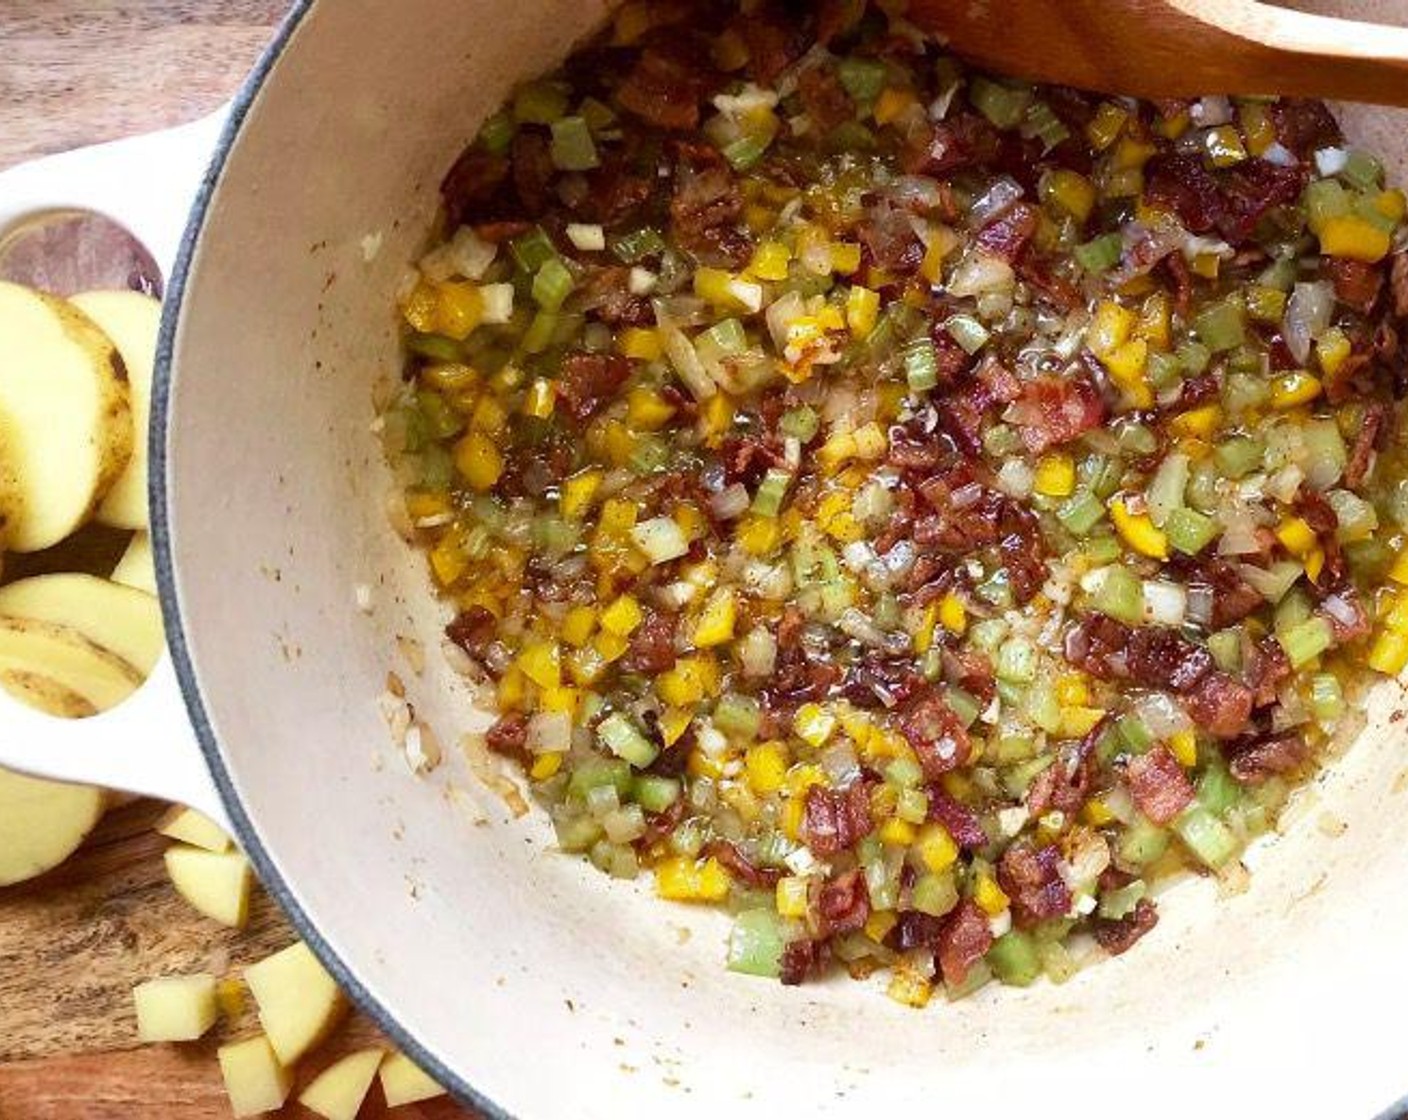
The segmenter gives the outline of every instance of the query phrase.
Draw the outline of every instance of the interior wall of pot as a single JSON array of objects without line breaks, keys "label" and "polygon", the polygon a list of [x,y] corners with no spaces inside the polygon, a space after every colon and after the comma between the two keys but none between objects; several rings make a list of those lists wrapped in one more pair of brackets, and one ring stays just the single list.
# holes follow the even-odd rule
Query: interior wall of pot
[{"label": "interior wall of pot", "polygon": [[[657,1107],[680,1117],[745,1106],[789,1113],[936,1103],[1002,1100],[1038,1106],[1071,1077],[1069,1063],[1100,1057],[1084,1089],[1174,1078],[1210,1106],[1251,1067],[1316,1063],[1341,1075],[1301,1089],[1307,1115],[1363,1115],[1388,1103],[1401,1059],[1393,1032],[1340,1032],[1333,1010],[1350,990],[1369,1012],[1403,1006],[1408,979],[1379,967],[1408,929],[1408,841],[1402,733],[1386,723],[1397,694],[1380,694],[1366,739],[1307,794],[1287,837],[1259,852],[1250,889],[1226,899],[1211,881],[1180,886],[1166,902],[1161,926],[1131,954],[1058,986],[986,990],[958,1005],[905,1011],[864,983],[786,989],[723,971],[725,917],[652,900],[647,885],[612,882],[581,862],[554,854],[542,814],[517,818],[467,770],[454,744],[465,730],[482,724],[438,656],[446,608],[431,596],[424,565],[394,534],[385,512],[391,484],[373,431],[375,384],[399,375],[394,297],[402,276],[423,245],[443,172],[514,82],[547,66],[602,17],[601,0],[503,4],[488,0],[322,0],[304,21],[256,102],[231,154],[198,249],[180,324],[173,395],[171,510],[180,610],[221,756],[262,847],[332,950],[407,1030],[490,1099],[521,1115],[636,1115]],[[410,776],[377,707],[391,670],[447,749],[447,764],[425,779]],[[1350,121],[1408,177],[1402,115],[1352,113]],[[425,648],[423,673],[402,653],[406,637]],[[358,609],[358,586],[370,589],[370,612]]]}]

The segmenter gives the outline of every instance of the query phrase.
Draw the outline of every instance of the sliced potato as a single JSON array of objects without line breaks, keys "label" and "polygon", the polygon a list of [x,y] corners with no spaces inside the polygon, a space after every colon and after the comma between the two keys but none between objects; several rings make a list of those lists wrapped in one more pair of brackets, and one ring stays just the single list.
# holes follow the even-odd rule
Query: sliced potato
[{"label": "sliced potato", "polygon": [[160,608],[154,596],[123,584],[80,573],[60,573],[21,580],[0,588],[0,615],[53,623],[72,628],[97,645],[111,651],[145,675],[152,671],[165,645]]},{"label": "sliced potato", "polygon": [[65,718],[86,718],[95,714],[98,709],[81,695],[62,684],[42,674],[23,670],[0,670],[0,686],[20,700],[42,711]]},{"label": "sliced potato", "polygon": [[293,1084],[293,1074],[278,1061],[267,1039],[263,1035],[220,1047],[217,1054],[228,1097],[235,1117],[240,1118],[278,1110],[285,1103]]},{"label": "sliced potato", "polygon": [[393,1108],[434,1098],[446,1094],[446,1090],[401,1052],[392,1052],[384,1061],[379,1072],[382,1088],[388,1107]]},{"label": "sliced potato", "polygon": [[[49,679],[76,694],[100,712],[122,703],[142,683],[143,675],[122,658],[90,641],[71,628],[46,622],[0,617],[0,687],[11,688],[5,674],[35,674]],[[15,693],[24,699],[25,693]]]},{"label": "sliced potato", "polygon": [[90,320],[66,301],[0,281],[0,447],[19,498],[6,534],[9,549],[25,553],[55,545],[88,520],[130,461],[134,437],[126,373],[115,347]]},{"label": "sliced potato", "polygon": [[113,581],[148,593],[154,596],[158,594],[154,568],[154,560],[150,536],[146,533],[136,533],[110,576]]},{"label": "sliced potato", "polygon": [[148,524],[147,479],[147,441],[151,385],[161,313],[161,304],[151,296],[129,290],[90,291],[70,297],[70,302],[91,319],[116,346],[127,372],[134,437],[130,461],[98,508],[96,516],[104,524],[124,529],[145,530]]},{"label": "sliced potato", "polygon": [[248,919],[248,908],[253,879],[251,867],[245,856],[237,851],[217,853],[177,844],[165,851],[164,859],[168,874],[177,891],[199,912],[224,925],[236,928],[243,927]]},{"label": "sliced potato", "polygon": [[62,784],[34,778],[0,769],[0,887],[26,881],[57,867],[73,853],[101,819],[105,806],[105,793],[92,787]]},{"label": "sliced potato", "polygon": [[214,1024],[218,1015],[215,977],[207,974],[158,978],[141,984],[132,989],[137,1019],[139,1040],[145,1042],[168,1042],[193,1041],[203,1036]]},{"label": "sliced potato", "polygon": [[326,1120],[355,1120],[379,1068],[383,1055],[381,1048],[370,1048],[347,1055],[323,1071],[298,1097],[299,1103]]},{"label": "sliced potato", "polygon": [[169,811],[158,825],[157,831],[164,835],[210,852],[221,853],[229,851],[233,845],[231,838],[217,825],[197,810],[176,806]]},{"label": "sliced potato", "polygon": [[348,1005],[337,985],[305,943],[296,943],[246,969],[245,979],[255,999],[261,1024],[281,1062],[289,1066],[326,1037],[345,1015]]}]

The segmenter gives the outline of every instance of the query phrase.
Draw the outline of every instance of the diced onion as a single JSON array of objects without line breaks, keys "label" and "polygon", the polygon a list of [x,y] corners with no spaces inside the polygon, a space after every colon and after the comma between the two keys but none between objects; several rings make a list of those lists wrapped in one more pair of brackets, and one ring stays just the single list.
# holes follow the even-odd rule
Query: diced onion
[{"label": "diced onion", "polygon": [[739,644],[738,655],[744,676],[756,679],[765,679],[774,672],[777,650],[777,642],[773,635],[761,626],[749,632]]},{"label": "diced onion", "polygon": [[1327,179],[1345,170],[1349,161],[1349,153],[1347,149],[1336,147],[1328,147],[1316,151],[1314,155],[1315,165],[1320,176]]},{"label": "diced onion", "polygon": [[1133,703],[1133,712],[1144,725],[1154,739],[1165,739],[1172,735],[1192,728],[1192,721],[1182,707],[1164,692],[1149,692]]},{"label": "diced onion", "polygon": [[1279,142],[1273,142],[1264,151],[1261,158],[1266,161],[1280,167],[1297,167],[1300,162],[1298,157],[1291,151]]},{"label": "diced onion", "polygon": [[567,237],[578,250],[585,251],[603,251],[606,247],[605,233],[602,226],[598,224],[570,223],[566,229]]},{"label": "diced onion", "polygon": [[658,565],[685,555],[689,549],[689,542],[679,525],[670,517],[656,517],[634,526],[631,531],[632,540],[650,560],[653,565]]},{"label": "diced onion", "polygon": [[1335,299],[1333,285],[1326,281],[1296,283],[1287,304],[1283,326],[1283,337],[1288,349],[1298,364],[1305,364],[1310,357],[1312,342],[1330,326]]},{"label": "diced onion", "polygon": [[987,293],[1010,292],[1015,284],[1015,275],[1010,264],[1001,258],[988,253],[978,251],[967,254],[959,263],[948,286],[949,294],[959,298],[976,297]]},{"label": "diced onion", "polygon": [[709,375],[698,355],[692,342],[678,329],[661,326],[665,351],[677,375],[694,396],[701,401],[709,399],[717,393],[717,385]]},{"label": "diced onion", "polygon": [[572,728],[572,718],[566,711],[538,712],[528,720],[525,744],[530,753],[566,752],[571,748]]},{"label": "diced onion", "polygon": [[748,510],[751,500],[747,489],[740,483],[734,483],[710,498],[710,504],[712,511],[719,520],[727,521],[740,517]]},{"label": "diced onion", "polygon": [[1023,188],[1014,180],[1006,175],[999,178],[974,202],[970,212],[971,221],[975,227],[985,226],[1005,214],[1023,195]]},{"label": "diced onion", "polygon": [[1175,627],[1183,625],[1187,612],[1187,592],[1183,586],[1169,581],[1151,579],[1143,582],[1143,604],[1145,620],[1156,624]]},{"label": "diced onion", "polygon": [[1034,470],[1026,460],[1019,458],[1007,458],[997,473],[998,488],[1010,497],[1018,499],[1025,499],[1031,495],[1034,479]]}]

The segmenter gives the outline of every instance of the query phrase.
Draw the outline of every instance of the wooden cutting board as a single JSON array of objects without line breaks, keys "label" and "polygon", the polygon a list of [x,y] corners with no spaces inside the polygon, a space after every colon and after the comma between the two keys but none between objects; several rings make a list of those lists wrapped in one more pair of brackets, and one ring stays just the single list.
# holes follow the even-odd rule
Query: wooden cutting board
[{"label": "wooden cutting board", "polygon": [[[167,842],[151,830],[163,807],[143,800],[115,808],[81,851],[63,867],[32,884],[0,890],[0,1120],[213,1120],[230,1116],[214,1054],[220,1042],[253,1034],[258,1025],[250,1008],[197,1045],[138,1047],[129,989],[140,981],[162,974],[199,971],[228,975],[295,940],[293,932],[274,905],[260,895],[247,930],[229,931],[200,916],[179,898],[166,880],[160,854]],[[283,0],[0,0],[0,169],[36,156],[191,120],[230,96],[283,13]],[[356,1020],[302,1063],[300,1085],[335,1057],[375,1040],[375,1031],[363,1020]],[[445,1099],[393,1113],[408,1120],[467,1115]],[[362,1115],[385,1116],[377,1087]],[[283,1115],[310,1117],[300,1106],[290,1105]]]}]

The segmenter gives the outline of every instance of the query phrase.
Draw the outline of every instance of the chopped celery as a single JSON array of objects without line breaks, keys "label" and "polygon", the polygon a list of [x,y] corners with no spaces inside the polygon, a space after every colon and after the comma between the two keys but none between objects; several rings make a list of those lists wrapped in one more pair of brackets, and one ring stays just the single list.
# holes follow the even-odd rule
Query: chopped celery
[{"label": "chopped celery", "polygon": [[993,977],[993,973],[985,961],[979,961],[970,967],[962,982],[956,985],[951,985],[945,982],[945,990],[949,1000],[959,1000],[965,998],[989,983]]},{"label": "chopped celery", "polygon": [[1014,797],[1023,797],[1033,780],[1053,763],[1053,758],[1043,755],[1012,767],[1005,771],[1002,778],[1004,788]]},{"label": "chopped celery", "polygon": [[1188,340],[1177,348],[1176,355],[1182,368],[1187,376],[1192,377],[1197,376],[1205,372],[1211,360],[1211,353],[1206,346],[1195,340]]},{"label": "chopped celery", "polygon": [[654,437],[642,436],[637,439],[636,445],[629,458],[629,465],[636,474],[645,475],[664,469],[670,458],[670,447],[664,440]]},{"label": "chopped celery", "polygon": [[1238,301],[1229,298],[1207,308],[1194,318],[1192,325],[1199,340],[1213,353],[1220,353],[1236,349],[1245,343],[1246,337],[1244,310]]},{"label": "chopped celery", "polygon": [[970,355],[975,354],[985,346],[990,337],[990,332],[972,315],[961,314],[952,316],[945,322],[945,328],[957,343]]},{"label": "chopped celery", "polygon": [[820,424],[819,416],[813,408],[804,405],[789,410],[782,415],[779,424],[779,429],[785,437],[798,439],[804,445],[810,442],[817,434]]},{"label": "chopped celery", "polygon": [[1145,753],[1153,744],[1154,739],[1141,719],[1132,714],[1120,715],[1116,722],[1116,728],[1126,748],[1137,754]]},{"label": "chopped celery", "polygon": [[999,765],[1008,765],[1030,759],[1036,750],[1036,742],[1032,735],[1008,733],[998,737],[992,749],[993,760]]},{"label": "chopped celery", "polygon": [[[1307,594],[1301,589],[1296,587],[1289,590],[1280,597],[1273,619],[1273,627],[1278,634],[1284,633],[1311,618],[1311,604]],[[1294,562],[1286,561],[1288,565]]]},{"label": "chopped celery", "polygon": [[1170,545],[1175,549],[1188,555],[1195,555],[1207,547],[1219,532],[1218,524],[1211,518],[1194,510],[1183,507],[1172,511],[1164,525],[1164,530]]},{"label": "chopped celery", "polygon": [[420,484],[429,490],[448,490],[452,483],[455,471],[452,457],[446,449],[439,445],[431,444],[423,449],[420,456]]},{"label": "chopped celery", "polygon": [[917,911],[937,917],[941,917],[948,913],[959,903],[959,893],[951,870],[940,873],[925,873],[916,880],[911,890],[911,907]]},{"label": "chopped celery", "polygon": [[618,796],[624,798],[628,795],[632,784],[630,765],[623,760],[592,757],[584,760],[573,769],[568,786],[568,793],[584,798],[592,789],[605,785],[615,785]]},{"label": "chopped celery", "polygon": [[1056,516],[1065,528],[1074,535],[1080,537],[1086,536],[1107,514],[1105,505],[1088,490],[1078,490],[1058,508]]},{"label": "chopped celery", "polygon": [[1167,849],[1170,839],[1169,832],[1141,816],[1128,826],[1118,840],[1118,853],[1122,862],[1144,867],[1160,859]]},{"label": "chopped celery", "polygon": [[1156,390],[1169,389],[1182,379],[1183,372],[1181,364],[1176,355],[1161,351],[1153,351],[1148,356],[1146,370],[1150,382]]},{"label": "chopped celery", "polygon": [[1097,910],[1100,917],[1113,920],[1119,920],[1130,914],[1147,893],[1147,885],[1140,879],[1135,879],[1121,887],[1103,892],[1100,897]]},{"label": "chopped celery", "polygon": [[528,354],[540,354],[549,348],[559,324],[559,317],[557,313],[546,310],[538,310],[520,341],[521,349]]},{"label": "chopped celery", "polygon": [[1123,239],[1119,233],[1110,233],[1076,246],[1072,252],[1075,259],[1085,271],[1094,275],[1101,275],[1113,268],[1120,261],[1123,250]]},{"label": "chopped celery", "polygon": [[1239,479],[1261,468],[1265,448],[1261,442],[1250,437],[1240,435],[1231,437],[1216,446],[1214,453],[1214,460],[1218,468],[1225,476],[1235,479]]},{"label": "chopped celery", "polygon": [[1329,620],[1319,616],[1311,616],[1276,635],[1293,668],[1298,668],[1311,662],[1333,645],[1333,633]]},{"label": "chopped celery", "polygon": [[927,339],[920,339],[906,347],[904,353],[904,366],[908,385],[911,391],[918,393],[934,388],[938,383],[938,373],[937,356],[933,343]]},{"label": "chopped celery", "polygon": [[1374,191],[1380,188],[1383,182],[1384,169],[1382,164],[1373,154],[1356,149],[1349,152],[1344,168],[1339,173],[1342,178],[1357,190],[1364,192]]},{"label": "chopped celery", "polygon": [[1204,865],[1214,870],[1221,868],[1236,855],[1239,845],[1237,838],[1224,823],[1198,804],[1186,808],[1175,821],[1173,827],[1185,845]]},{"label": "chopped celery", "polygon": [[544,80],[525,83],[515,91],[512,104],[513,118],[520,123],[549,125],[566,114],[569,91],[562,83]]},{"label": "chopped celery", "polygon": [[1217,473],[1213,464],[1205,458],[1193,464],[1190,468],[1189,480],[1185,495],[1185,500],[1189,506],[1205,514],[1211,514],[1218,507]]},{"label": "chopped celery", "polygon": [[664,812],[679,798],[681,791],[681,782],[677,779],[646,774],[636,779],[634,786],[633,797],[637,804],[647,812],[656,813]]},{"label": "chopped celery", "polygon": [[789,487],[792,481],[792,474],[780,468],[769,468],[752,499],[751,512],[763,517],[774,518],[780,513]]},{"label": "chopped celery", "polygon": [[1212,633],[1208,639],[1208,648],[1219,668],[1227,672],[1239,672],[1241,667],[1241,635],[1238,629],[1231,628]]},{"label": "chopped celery", "polygon": [[510,242],[510,252],[518,266],[524,273],[531,275],[536,274],[547,261],[558,258],[557,250],[546,232],[540,226],[535,228]]},{"label": "chopped celery", "polygon": [[459,341],[439,334],[414,332],[406,337],[406,346],[413,354],[441,362],[458,363],[464,360],[464,351]]},{"label": "chopped celery", "polygon": [[724,146],[721,153],[736,171],[746,171],[756,166],[765,154],[775,134],[773,129],[756,129],[744,133]]},{"label": "chopped celery", "polygon": [[1009,577],[1005,568],[997,568],[974,588],[974,592],[987,603],[1000,610],[1010,609],[1015,604]]},{"label": "chopped celery", "polygon": [[916,825],[921,824],[927,819],[929,804],[929,797],[924,791],[912,788],[903,788],[899,793],[896,804],[896,816],[900,819]]},{"label": "chopped celery", "polygon": [[553,822],[558,845],[563,851],[571,853],[588,851],[603,835],[602,826],[597,820],[589,815],[561,817]]},{"label": "chopped celery", "polygon": [[994,941],[985,958],[993,972],[1002,983],[1015,986],[1029,986],[1041,973],[1041,964],[1035,943],[1029,934],[1013,929]]},{"label": "chopped celery", "polygon": [[992,124],[1001,129],[1012,129],[1020,124],[1032,97],[1031,88],[1003,83],[975,74],[970,80],[969,95],[970,101]]},{"label": "chopped celery", "polygon": [[1128,625],[1137,625],[1143,620],[1143,591],[1142,580],[1130,569],[1118,563],[1104,569],[1103,576],[1091,596],[1092,604],[1096,610]]},{"label": "chopped celery", "polygon": [[545,261],[536,274],[532,284],[532,295],[542,309],[549,312],[554,312],[560,309],[567,296],[571,293],[574,283],[572,273],[558,257],[554,256]]},{"label": "chopped celery", "polygon": [[503,155],[507,153],[516,131],[514,120],[509,113],[501,111],[490,117],[481,128],[478,139],[486,151],[496,155]]},{"label": "chopped celery", "polygon": [[1081,549],[1080,554],[1089,568],[1093,568],[1108,565],[1119,559],[1123,551],[1119,540],[1111,533],[1107,531],[1087,540]]},{"label": "chopped celery", "polygon": [[849,95],[857,102],[870,102],[879,96],[885,86],[887,71],[884,62],[878,59],[854,57],[845,57],[837,65],[837,75]]},{"label": "chopped celery", "polygon": [[597,727],[597,735],[612,753],[639,769],[643,769],[651,764],[658,754],[658,747],[646,737],[626,715],[618,712],[605,717]]},{"label": "chopped celery", "polygon": [[[985,451],[991,456],[998,458],[1021,453],[1024,446],[1020,435],[1016,429],[1006,423],[995,423],[983,433],[982,440]],[[1408,513],[1403,520],[1408,521]],[[1407,490],[1404,497],[1408,497]]]},{"label": "chopped celery", "polygon": [[1025,115],[1023,134],[1030,134],[1041,140],[1044,146],[1044,151],[1048,151],[1070,138],[1070,132],[1046,102],[1036,101],[1029,106]]},{"label": "chopped celery", "polygon": [[1035,647],[1027,638],[1011,637],[1004,642],[999,651],[996,667],[996,673],[999,679],[1012,683],[1028,683],[1035,679],[1037,670],[1037,652]]},{"label": "chopped celery", "polygon": [[906,788],[917,786],[923,781],[923,771],[916,760],[906,755],[895,759],[887,765],[884,772],[887,780]]},{"label": "chopped celery", "polygon": [[776,912],[760,908],[742,912],[736,918],[729,937],[727,964],[729,970],[750,975],[773,978],[780,976],[784,941],[781,923]]},{"label": "chopped celery", "polygon": [[659,231],[649,227],[646,227],[613,236],[609,242],[610,251],[624,264],[637,264],[651,257],[660,255],[666,251],[667,245]]},{"label": "chopped celery", "polygon": [[585,171],[599,166],[600,161],[590,129],[582,116],[568,116],[552,122],[550,152],[553,163],[558,169],[568,171]]},{"label": "chopped celery", "polygon": [[1316,229],[1332,218],[1343,217],[1349,214],[1351,206],[1349,194],[1338,181],[1331,179],[1324,179],[1311,181],[1305,189],[1302,200],[1307,212],[1308,222],[1312,229]]},{"label": "chopped celery", "polygon": [[424,419],[426,433],[434,440],[443,440],[458,433],[464,426],[463,418],[450,407],[439,393],[422,391],[416,394],[417,404]]},{"label": "chopped celery", "polygon": [[1161,527],[1165,526],[1173,512],[1183,508],[1185,491],[1189,476],[1189,461],[1186,455],[1175,452],[1164,457],[1146,491],[1147,503],[1149,516],[1155,525]]},{"label": "chopped celery", "polygon": [[1196,791],[1197,802],[1208,812],[1220,817],[1241,799],[1241,788],[1221,761],[1215,760],[1210,762],[1197,784]]},{"label": "chopped celery", "polygon": [[717,702],[712,715],[714,725],[736,743],[750,741],[755,738],[761,723],[761,706],[754,697],[738,694],[728,694]]},{"label": "chopped celery", "polygon": [[950,686],[945,691],[945,699],[949,707],[958,718],[965,728],[971,727],[982,710],[982,706],[972,694],[955,686]]},{"label": "chopped celery", "polygon": [[1152,454],[1158,449],[1159,441],[1151,429],[1146,425],[1121,418],[1115,422],[1116,436],[1119,448],[1122,452],[1136,456],[1144,456]]}]

